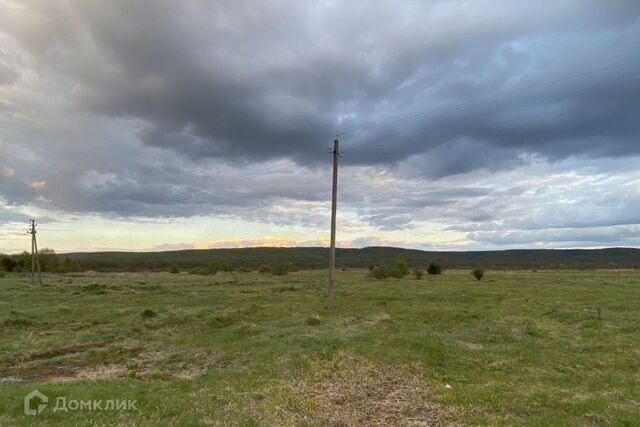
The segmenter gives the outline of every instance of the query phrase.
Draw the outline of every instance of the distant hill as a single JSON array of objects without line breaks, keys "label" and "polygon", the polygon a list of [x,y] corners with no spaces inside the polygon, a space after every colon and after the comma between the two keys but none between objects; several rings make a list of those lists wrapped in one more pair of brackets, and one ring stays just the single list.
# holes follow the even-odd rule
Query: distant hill
[{"label": "distant hill", "polygon": [[[640,268],[640,249],[626,248],[550,250],[545,249],[537,250],[474,251],[468,252],[437,252],[388,247],[369,247],[360,249],[337,249],[336,264],[338,268],[366,268],[379,262],[393,262],[398,255],[404,255],[411,265],[426,265],[431,262],[437,262],[445,268],[471,268],[477,266],[493,269],[577,268]],[[199,266],[211,261],[227,262],[238,266],[254,268],[264,264],[273,265],[284,263],[292,263],[298,267],[305,269],[326,268],[328,263],[328,248],[310,247],[308,248],[252,248],[230,249],[188,250],[159,252],[115,252],[71,253],[65,255],[78,261],[85,268],[103,271],[134,271],[166,268],[173,263],[184,268]]]}]

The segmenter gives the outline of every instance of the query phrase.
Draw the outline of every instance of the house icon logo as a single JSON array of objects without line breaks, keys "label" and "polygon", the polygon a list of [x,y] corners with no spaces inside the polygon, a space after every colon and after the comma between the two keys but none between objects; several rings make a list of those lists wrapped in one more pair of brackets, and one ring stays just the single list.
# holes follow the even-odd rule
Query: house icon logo
[{"label": "house icon logo", "polygon": [[[37,390],[35,390],[28,394],[24,398],[24,414],[28,416],[35,416],[39,414],[46,409],[48,402],[48,397],[44,394]],[[37,405],[36,409],[32,408],[31,400],[35,401],[33,405]]]}]

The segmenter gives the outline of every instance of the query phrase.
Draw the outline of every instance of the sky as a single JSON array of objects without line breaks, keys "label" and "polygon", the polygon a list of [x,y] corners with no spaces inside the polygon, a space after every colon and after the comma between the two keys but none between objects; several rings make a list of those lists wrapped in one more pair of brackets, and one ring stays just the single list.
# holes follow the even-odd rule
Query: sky
[{"label": "sky", "polygon": [[341,146],[338,205],[338,245],[342,247],[395,246],[433,250],[486,250],[522,248],[640,247],[640,4],[637,0],[469,1],[279,1],[26,1],[0,0],[0,252],[11,253],[29,249],[28,220],[34,216],[39,224],[39,245],[60,251],[151,250],[261,246],[326,246],[329,242],[332,140],[338,135]]}]

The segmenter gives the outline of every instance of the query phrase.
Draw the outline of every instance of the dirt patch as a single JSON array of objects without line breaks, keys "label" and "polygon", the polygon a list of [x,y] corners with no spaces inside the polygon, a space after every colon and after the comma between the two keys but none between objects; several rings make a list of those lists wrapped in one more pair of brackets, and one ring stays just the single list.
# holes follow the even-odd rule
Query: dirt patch
[{"label": "dirt patch", "polygon": [[0,379],[2,383],[18,383],[42,381],[62,381],[87,379],[92,380],[110,378],[125,377],[143,379],[149,378],[164,379],[190,379],[204,374],[208,368],[217,362],[219,358],[216,354],[207,352],[191,354],[163,351],[146,352],[136,351],[136,355],[128,360],[126,364],[119,363],[103,364],[92,362],[83,357],[83,351],[107,345],[101,341],[57,348],[43,352],[29,354],[19,358],[8,359],[4,361],[4,368],[0,368]]},{"label": "dirt patch", "polygon": [[55,361],[54,360],[24,365],[12,368],[4,369],[0,370],[0,377],[5,378],[14,378],[18,382],[31,382],[75,377],[86,365],[82,362],[78,360],[73,360]]},{"label": "dirt patch", "polygon": [[377,364],[365,359],[357,359],[348,355],[342,355],[319,367],[312,377],[296,381],[290,387],[290,394],[285,394],[285,404],[274,406],[280,410],[275,416],[285,425],[316,424],[338,426],[367,426],[412,425],[429,426],[441,423],[445,412],[442,406],[434,403],[430,398],[429,387],[417,370],[390,365]]},{"label": "dirt patch", "polygon": [[28,353],[22,356],[18,356],[5,359],[0,363],[4,366],[20,364],[36,360],[50,359],[61,356],[67,356],[67,355],[80,353],[93,348],[99,348],[105,346],[107,343],[103,341],[97,341],[95,342],[90,342],[55,348],[53,349],[40,352]]},{"label": "dirt patch", "polygon": [[190,379],[204,374],[208,368],[217,362],[220,358],[215,353],[205,352],[186,355],[164,351],[154,351],[141,353],[131,360],[128,366],[127,375],[136,378]]}]

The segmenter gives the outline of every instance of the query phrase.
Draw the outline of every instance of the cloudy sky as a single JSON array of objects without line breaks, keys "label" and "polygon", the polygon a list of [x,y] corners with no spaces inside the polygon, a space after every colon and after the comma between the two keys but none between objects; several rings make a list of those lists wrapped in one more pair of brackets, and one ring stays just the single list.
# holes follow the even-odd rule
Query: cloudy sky
[{"label": "cloudy sky", "polygon": [[124,1],[0,1],[0,253],[28,249],[27,220],[34,215],[40,224],[40,244],[60,251],[116,249],[152,250],[213,247],[327,245],[330,209],[331,143],[337,133],[341,142],[338,238],[341,247],[388,245],[445,250],[626,246],[640,246],[640,4],[637,0],[461,1]]}]

